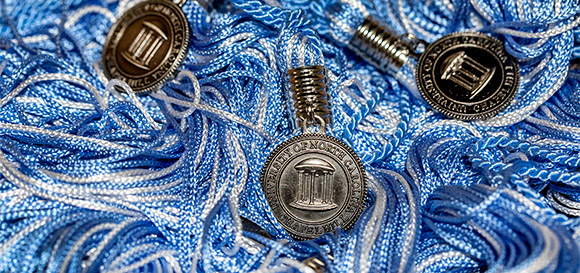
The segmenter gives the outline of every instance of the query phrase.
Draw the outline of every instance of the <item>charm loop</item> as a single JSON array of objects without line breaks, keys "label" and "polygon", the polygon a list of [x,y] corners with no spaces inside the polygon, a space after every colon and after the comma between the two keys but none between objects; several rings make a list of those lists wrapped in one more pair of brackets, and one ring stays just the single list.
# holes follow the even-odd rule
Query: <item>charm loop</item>
[{"label": "charm loop", "polygon": [[[321,117],[317,115],[314,116],[314,117],[319,123],[319,129],[318,133],[323,134],[325,133],[326,129],[326,124],[325,120]],[[307,133],[308,131],[307,124],[308,123],[303,120],[301,121],[303,132],[303,133]]]},{"label": "charm loop", "polygon": [[429,44],[429,43],[424,40],[417,38],[414,34],[410,33],[407,33],[403,35],[402,34],[401,39],[410,46],[411,50],[409,52],[410,55],[415,58],[419,58],[421,54],[422,54]]}]

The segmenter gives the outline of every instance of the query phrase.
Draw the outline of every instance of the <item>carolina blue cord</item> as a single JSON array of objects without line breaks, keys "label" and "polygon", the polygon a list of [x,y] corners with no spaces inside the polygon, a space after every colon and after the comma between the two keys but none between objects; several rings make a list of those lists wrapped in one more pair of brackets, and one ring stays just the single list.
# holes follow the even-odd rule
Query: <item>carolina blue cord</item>
[{"label": "carolina blue cord", "polygon": [[[326,272],[416,272],[528,271],[528,265],[545,272],[576,272],[580,268],[578,243],[580,207],[579,75],[569,69],[570,60],[580,58],[580,31],[577,24],[578,1],[415,1],[404,0],[356,1],[248,1],[234,0],[224,3],[233,7],[207,11],[191,0],[182,7],[192,29],[189,52],[177,76],[158,91],[145,96],[117,92],[114,86],[128,87],[121,82],[104,80],[100,66],[101,50],[109,28],[132,1],[23,1],[5,0],[1,3],[0,51],[0,272],[195,272],[304,271],[303,260],[314,257],[324,262]],[[297,134],[286,70],[303,65],[326,65],[333,117],[328,133],[343,140],[359,154],[369,175],[369,189],[364,212],[350,232],[340,229],[304,243],[292,240],[273,216],[263,195],[259,181],[260,170],[268,154],[283,141]],[[523,79],[514,103],[492,120],[468,123],[450,120],[432,111],[396,76],[383,74],[345,48],[353,32],[369,13],[399,33],[410,32],[430,42],[453,31],[479,30],[499,38],[521,66]],[[269,232],[271,239],[243,230],[240,217],[247,218]],[[412,62],[399,75],[412,78]]]}]

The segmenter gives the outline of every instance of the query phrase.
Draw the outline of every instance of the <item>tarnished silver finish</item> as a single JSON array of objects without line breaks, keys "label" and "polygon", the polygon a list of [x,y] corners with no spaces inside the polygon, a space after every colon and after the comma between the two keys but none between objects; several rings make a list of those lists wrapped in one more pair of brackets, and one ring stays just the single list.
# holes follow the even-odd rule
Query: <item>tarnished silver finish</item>
[{"label": "tarnished silver finish", "polygon": [[[327,95],[327,86],[326,67],[318,65],[316,66],[309,66],[294,68],[288,71],[290,78],[291,88],[295,104],[296,113],[298,121],[298,125],[302,127],[304,126],[316,124],[320,118],[327,124],[331,124],[331,115],[329,101]],[[320,129],[324,129],[323,125]]]},{"label": "tarnished silver finish", "polygon": [[108,79],[120,79],[127,83],[137,93],[150,91],[159,87],[176,72],[188,52],[189,32],[189,26],[186,18],[179,6],[169,0],[150,0],[138,4],[124,13],[110,30],[102,52],[102,58],[104,73]]},{"label": "tarnished silver finish", "polygon": [[406,63],[409,58],[414,55],[414,49],[418,40],[408,36],[400,36],[381,25],[369,15],[357,29],[348,46],[360,56],[379,69],[385,72],[395,73]]},{"label": "tarnished silver finish", "polygon": [[353,150],[340,140],[324,134],[316,133],[307,133],[292,138],[279,145],[269,156],[262,170],[260,179],[263,191],[274,216],[284,228],[293,238],[302,240],[314,238],[327,232],[333,232],[338,226],[348,230],[355,222],[363,210],[366,197],[366,174],[361,162]]}]

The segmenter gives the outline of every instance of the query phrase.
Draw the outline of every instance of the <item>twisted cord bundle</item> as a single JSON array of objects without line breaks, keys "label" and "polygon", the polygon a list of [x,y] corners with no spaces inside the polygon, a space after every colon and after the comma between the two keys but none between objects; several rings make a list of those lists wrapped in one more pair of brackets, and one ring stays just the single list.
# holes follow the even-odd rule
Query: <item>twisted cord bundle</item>
[{"label": "twisted cord bundle", "polygon": [[[210,11],[190,0],[182,8],[192,28],[191,47],[177,77],[147,96],[136,96],[125,82],[105,79],[100,66],[100,52],[110,25],[133,3],[129,1],[1,1],[0,52],[0,272],[249,272],[312,271],[300,261],[313,257],[322,260],[328,272],[433,272],[450,271],[577,272],[580,203],[579,178],[579,70],[569,70],[570,59],[580,58],[577,1],[372,1],[285,1],[231,0],[232,7]],[[369,196],[365,210],[351,231],[337,231],[306,242],[294,242],[272,215],[258,181],[262,164],[277,144],[300,132],[292,124],[294,113],[286,70],[307,65],[327,66],[333,123],[328,132],[348,143],[361,157],[369,175]],[[524,79],[514,103],[492,120],[468,123],[448,120],[428,109],[409,87],[408,79],[412,79],[412,61],[394,77],[381,73],[343,48],[355,28],[371,13],[398,32],[410,32],[429,42],[452,31],[476,29],[499,36],[520,65]],[[243,229],[242,216],[268,231],[271,239]]]}]

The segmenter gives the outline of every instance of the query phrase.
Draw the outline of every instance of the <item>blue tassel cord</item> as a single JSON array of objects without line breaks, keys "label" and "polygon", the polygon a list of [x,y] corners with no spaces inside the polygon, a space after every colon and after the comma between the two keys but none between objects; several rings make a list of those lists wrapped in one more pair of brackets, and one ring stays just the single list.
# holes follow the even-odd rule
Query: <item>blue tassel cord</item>
[{"label": "blue tassel cord", "polygon": [[578,254],[578,241],[568,229],[542,212],[541,208],[531,204],[528,199],[516,192],[505,187],[492,187],[480,184],[475,184],[469,187],[461,186],[443,186],[436,190],[426,203],[423,234],[428,235],[419,242],[416,267],[417,272],[471,272],[475,271],[498,272],[576,272],[580,266],[576,258]]},{"label": "blue tassel cord", "polygon": [[[111,25],[134,1],[1,1],[0,50],[0,272],[309,272],[303,261],[316,256],[328,272],[517,271],[578,272],[578,176],[578,70],[570,70],[570,60],[579,57],[578,1],[378,1],[370,2],[346,1],[226,1],[221,8],[208,10],[191,0],[182,7],[192,29],[189,52],[178,74],[158,91],[138,97],[125,82],[105,79],[100,64],[102,46]],[[348,143],[361,157],[369,175],[369,195],[364,212],[351,231],[339,230],[305,242],[293,241],[272,215],[257,179],[267,156],[279,143],[299,133],[292,121],[294,117],[286,70],[305,65],[326,65],[334,121],[328,133]],[[414,73],[412,61],[395,76],[384,74],[343,48],[360,22],[370,13],[399,32],[409,32],[429,42],[449,32],[471,29],[489,33],[501,39],[522,68],[523,81],[514,103],[491,120],[467,123],[446,119],[430,110],[409,85]],[[242,216],[268,231],[270,239],[243,229]]]}]

